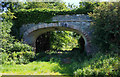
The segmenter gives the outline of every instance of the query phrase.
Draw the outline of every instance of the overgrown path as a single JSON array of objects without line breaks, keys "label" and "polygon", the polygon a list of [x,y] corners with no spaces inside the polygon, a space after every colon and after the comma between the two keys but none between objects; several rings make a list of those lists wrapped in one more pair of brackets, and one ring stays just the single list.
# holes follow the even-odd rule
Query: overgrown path
[{"label": "overgrown path", "polygon": [[2,72],[4,74],[33,74],[37,75],[35,74],[50,75],[48,74],[55,75],[53,74],[57,75],[55,74],[60,75],[72,75],[74,74],[74,70],[75,71],[79,68],[80,68],[81,59],[77,57],[77,54],[75,54],[75,51],[73,55],[72,51],[54,51],[52,52],[45,52],[47,53],[42,52],[38,54],[36,54],[36,60],[32,62],[27,64],[13,65],[3,65]]},{"label": "overgrown path", "polygon": [[113,75],[117,75],[119,74],[119,70],[120,68],[118,67],[119,65],[119,60],[120,62],[118,54],[114,53],[108,54],[110,53],[97,53],[97,54],[93,56],[95,57],[86,56],[83,54],[75,54],[75,51],[74,54],[71,52],[65,52],[61,53],[56,52],[53,52],[49,53],[42,53],[36,54],[36,58],[40,58],[36,60],[27,64],[7,65],[2,65],[2,71],[1,69],[2,74],[10,74],[14,75],[17,74],[22,75],[20,74],[25,75],[87,75],[85,74],[90,75],[88,74],[93,75],[95,74],[100,75],[98,74],[103,75],[109,75],[109,74]]}]

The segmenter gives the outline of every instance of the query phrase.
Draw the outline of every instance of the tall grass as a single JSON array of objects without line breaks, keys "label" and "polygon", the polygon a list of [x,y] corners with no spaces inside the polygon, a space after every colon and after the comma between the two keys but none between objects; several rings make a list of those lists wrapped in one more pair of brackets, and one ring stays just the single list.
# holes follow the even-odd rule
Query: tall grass
[{"label": "tall grass", "polygon": [[35,62],[37,61],[31,63],[24,65],[25,64],[19,65],[2,65],[3,69],[2,67],[2,73],[5,74],[3,73],[12,74],[21,74],[25,75],[38,74],[46,74],[44,75],[49,74],[61,74],[59,72],[55,72],[53,71],[57,71],[55,70],[60,68],[58,63],[43,62]]},{"label": "tall grass", "polygon": [[[17,64],[13,65],[2,65],[2,71],[0,71],[4,74],[14,74],[31,75],[119,75],[120,71],[119,73],[120,67],[117,66],[120,66],[119,61],[120,63],[120,59],[118,55],[118,54],[113,53],[109,54],[98,53],[95,55],[91,57],[92,56],[86,56],[82,54],[78,54],[79,56],[79,57],[75,55],[71,54],[65,54],[61,53],[63,54],[53,54],[45,55],[44,57],[40,57],[39,55],[39,60],[37,60],[27,64],[15,65]],[[68,64],[67,62],[68,60]]]}]

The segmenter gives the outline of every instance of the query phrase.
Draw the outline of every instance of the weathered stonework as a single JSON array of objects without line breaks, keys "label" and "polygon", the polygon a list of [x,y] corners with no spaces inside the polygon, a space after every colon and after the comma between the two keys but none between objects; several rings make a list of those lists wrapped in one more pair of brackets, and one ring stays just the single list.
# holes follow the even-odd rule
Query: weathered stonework
[{"label": "weathered stonework", "polygon": [[33,24],[28,24],[22,25],[22,27],[20,29],[20,35],[23,35],[23,40],[30,45],[34,47],[36,46],[35,43],[37,38],[42,34],[49,31],[54,31],[58,30],[62,31],[60,30],[64,31],[66,30],[75,32],[81,34],[85,41],[85,49],[87,52],[88,53],[93,51],[92,48],[93,47],[90,41],[91,39],[92,32],[89,27],[90,27],[90,25],[91,21],[92,21],[88,15],[80,14],[78,15],[61,15],[53,17],[51,23],[40,23],[36,24],[32,23]]}]

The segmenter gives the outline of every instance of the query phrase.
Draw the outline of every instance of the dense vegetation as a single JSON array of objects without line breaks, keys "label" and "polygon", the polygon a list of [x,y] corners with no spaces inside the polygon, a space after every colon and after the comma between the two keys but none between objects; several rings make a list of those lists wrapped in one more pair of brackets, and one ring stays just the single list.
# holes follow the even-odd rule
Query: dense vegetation
[{"label": "dense vegetation", "polygon": [[78,40],[81,38],[81,35],[78,34],[74,32],[66,31],[53,31],[45,33],[41,35],[37,38],[38,43],[37,41],[36,43],[37,47],[36,45],[36,50],[37,52],[49,50],[72,50],[74,48],[79,48],[80,47],[79,44],[80,44]]},{"label": "dense vegetation", "polygon": [[[3,75],[5,73],[12,74],[16,75],[15,74],[34,75],[77,75],[75,76],[82,75],[91,75],[95,76],[100,75],[100,76],[109,75],[117,77],[116,76],[120,74],[119,69],[120,71],[119,63],[120,57],[119,59],[118,54],[108,54],[98,53],[92,58],[85,56],[81,56],[84,54],[79,55],[79,57],[74,56],[72,55],[74,54],[69,55],[71,54],[56,54],[56,55],[52,53],[48,53],[52,55],[47,55],[43,57],[42,58],[42,54],[40,59],[39,57],[39,60],[29,63],[25,65],[21,64],[23,65],[2,65],[2,71]],[[71,55],[73,56],[71,57]]]},{"label": "dense vegetation", "polygon": [[[119,18],[120,20],[120,2],[115,2],[117,3],[101,3],[101,5],[100,6],[95,8],[93,12],[94,13],[89,13],[89,14],[92,18],[94,21],[92,27],[93,25],[94,31],[94,38],[96,38],[92,40],[96,40],[93,42],[97,43],[98,46],[102,48],[99,48],[104,51],[108,52],[108,50],[110,50],[118,52],[120,48],[120,39],[119,41],[120,35],[120,26],[119,22],[120,24]],[[100,41],[102,42],[99,42]]]},{"label": "dense vegetation", "polygon": [[[84,2],[80,2],[80,7],[75,9],[71,10],[63,3],[58,3],[60,2],[54,3],[30,3],[30,2],[23,4],[25,3],[18,3],[6,2],[3,7],[8,5],[6,4],[10,5],[7,12],[2,14],[3,19],[0,25],[0,52],[2,59],[0,63],[4,64],[0,66],[1,68],[2,66],[2,73],[15,74],[49,74],[54,75],[52,74],[63,75],[96,75],[94,76],[101,75],[110,75],[114,76],[119,75],[119,71],[120,69],[119,64],[120,60],[119,56],[120,48],[120,20],[120,2],[114,3],[98,3]],[[82,13],[87,14],[88,12],[92,12],[89,14],[93,20],[93,25],[92,23],[91,27],[94,31],[94,34],[92,42],[99,47],[99,50],[93,55],[91,55],[87,56],[86,53],[81,53],[81,51],[79,50],[72,51],[74,50],[66,51],[61,51],[61,49],[71,49],[75,46],[76,47],[81,46],[76,42],[80,37],[81,36],[73,32],[63,31],[58,31],[50,32],[50,33],[45,36],[47,36],[51,35],[50,42],[49,40],[50,45],[49,45],[51,49],[57,49],[57,51],[55,50],[51,50],[44,52],[42,52],[35,54],[32,47],[26,44],[24,44],[20,36],[19,38],[19,33],[18,29],[22,24],[44,22],[48,22],[46,23],[53,22],[49,19],[55,15],[76,14],[80,14]],[[15,25],[18,24],[20,25]]]}]

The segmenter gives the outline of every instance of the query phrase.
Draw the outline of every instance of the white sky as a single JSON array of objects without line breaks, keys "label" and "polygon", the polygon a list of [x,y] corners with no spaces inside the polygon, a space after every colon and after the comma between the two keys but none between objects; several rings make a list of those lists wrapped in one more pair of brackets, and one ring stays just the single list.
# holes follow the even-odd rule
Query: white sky
[{"label": "white sky", "polygon": [[[73,4],[77,6],[78,6],[80,1],[83,1],[81,0],[64,0],[63,1],[67,3],[65,4],[71,3],[69,4]],[[92,0],[95,1],[102,1],[100,2],[105,1],[118,1],[116,0]],[[86,1],[91,1],[89,0],[83,0]]]},{"label": "white sky", "polygon": [[69,4],[73,4],[77,6],[79,5],[79,1],[81,0],[62,0],[67,3],[65,4],[71,3]]}]

